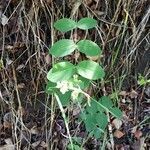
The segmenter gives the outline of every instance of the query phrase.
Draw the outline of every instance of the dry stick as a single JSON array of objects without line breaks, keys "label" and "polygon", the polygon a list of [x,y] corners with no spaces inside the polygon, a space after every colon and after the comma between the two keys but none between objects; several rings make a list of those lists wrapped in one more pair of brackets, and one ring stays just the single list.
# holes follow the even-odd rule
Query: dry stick
[{"label": "dry stick", "polygon": [[[34,6],[33,9],[34,7],[34,12],[35,16],[34,14],[35,18],[36,28],[35,27],[36,32],[34,32],[34,37],[37,42],[38,40],[37,44],[38,42],[37,49],[37,55],[36,56],[37,64],[39,67],[39,68],[43,68],[40,66],[40,61],[39,63],[40,59],[40,48],[39,44],[41,43],[39,30],[38,29],[38,21],[39,7],[38,8],[37,3],[34,4],[33,2]],[[36,80],[37,81],[35,89],[35,94],[34,103],[36,103],[38,90],[39,86],[39,79],[42,72],[41,69],[40,70],[39,74]],[[37,31],[37,36],[36,34]]]},{"label": "dry stick", "polygon": [[[12,114],[13,112],[13,117],[16,117],[13,119],[17,118],[16,114],[16,110],[14,110],[13,105],[13,100],[14,98],[12,93],[14,92],[12,91],[10,92],[8,88],[9,88],[9,84],[5,82],[7,81],[5,80],[9,80],[5,78],[5,74],[7,74],[7,72],[3,73],[2,71],[3,84],[5,85],[3,85],[5,89],[9,95],[9,101],[3,99],[6,104],[8,104],[8,105],[11,109]],[[18,137],[17,139],[16,126],[17,128],[16,124],[13,125],[12,123],[12,131],[13,135],[12,133],[12,139],[16,139],[17,142],[18,140],[17,141]],[[17,145],[18,148],[18,143],[14,144]]]},{"label": "dry stick", "polygon": [[[18,105],[18,120],[16,122],[15,129],[17,126],[17,122],[18,124],[20,118],[20,122],[23,122],[22,119],[23,114],[22,111],[21,99],[20,98],[17,84],[16,72],[13,64],[12,64],[13,78],[14,78],[15,86],[16,93],[18,102],[19,107]],[[17,144],[17,146],[18,150],[22,147],[19,146],[22,146]],[[21,126],[21,131],[22,129],[22,124]],[[17,139],[16,138],[16,140],[17,140]]]},{"label": "dry stick", "polygon": [[3,39],[2,43],[3,41],[2,47],[2,51],[0,63],[2,63],[2,68],[3,66],[3,58],[5,47],[5,26],[3,26]]},{"label": "dry stick", "polygon": [[138,41],[141,36],[142,32],[144,31],[145,27],[146,26],[150,16],[150,5],[147,11],[140,24],[139,25],[137,30],[133,36],[131,43],[133,45],[132,47],[133,49],[136,45]]},{"label": "dry stick", "polygon": [[112,64],[111,62],[111,67],[113,70],[112,66],[113,68],[115,61],[117,57],[122,44],[124,35],[125,33],[126,28],[128,20],[129,15],[125,7],[124,10],[126,14],[125,18],[124,19],[124,26],[121,36],[121,40],[118,47],[116,53],[115,51],[115,56],[111,58],[113,58]]},{"label": "dry stick", "polygon": [[[49,142],[50,137],[52,137],[52,134],[53,122],[55,114],[54,113],[54,108],[55,104],[54,102],[54,98],[52,95],[51,99],[52,97],[51,102],[51,110],[50,108],[51,112],[51,117],[50,121],[51,119],[50,126],[50,130],[48,134],[47,127],[47,118],[46,120],[47,116],[47,108],[49,108],[48,105],[49,100],[50,96],[48,95],[46,99],[45,110],[45,119],[46,135],[46,140],[48,144],[48,145],[47,149],[50,150],[54,149],[53,148],[53,144],[52,143],[50,147]],[[51,42],[53,46],[54,40],[53,25],[53,19],[54,21],[53,17],[54,18],[50,11],[49,10],[48,6],[47,6],[46,2],[44,2],[41,0],[40,1],[42,6],[45,13],[46,15],[47,13],[46,11],[47,9],[49,16],[50,14],[51,22]],[[49,49],[44,42],[45,41],[43,41],[40,39],[39,39],[46,48]],[[54,64],[54,58],[52,58],[52,64]],[[52,3],[52,10],[53,8],[53,1]],[[46,7],[46,10],[45,9]]]},{"label": "dry stick", "polygon": [[75,3],[71,13],[70,18],[74,18],[73,17],[78,10],[78,9],[82,2],[82,0],[77,0],[76,3]]},{"label": "dry stick", "polygon": [[[112,22],[115,22],[116,18],[118,15],[117,14],[119,10],[119,6],[120,6],[122,0],[119,0],[118,5],[117,3],[117,8],[115,12],[114,17],[112,20]],[[110,29],[109,29],[105,42],[106,45],[108,39],[111,32],[111,30],[113,26],[111,25],[110,24]],[[105,48],[105,45],[104,46]]]},{"label": "dry stick", "polygon": [[150,5],[146,13],[138,27],[138,28],[133,36],[131,43],[133,46],[131,47],[131,51],[128,55],[126,59],[128,59],[130,55],[133,55],[139,45],[140,41],[138,44],[139,38],[140,40],[141,35],[143,32],[146,26],[146,25],[148,22],[150,15]]},{"label": "dry stick", "polygon": [[[53,123],[55,115],[53,112],[56,110],[54,110],[55,102],[54,95],[52,95],[51,98],[51,116],[50,129],[48,137],[49,140],[51,136],[51,141],[52,143],[52,135]],[[49,11],[51,22],[51,45],[55,44],[54,43],[54,34],[55,36],[54,31],[53,25],[54,21],[54,17],[53,13],[50,13]],[[48,146],[48,150],[53,150],[53,144],[51,143],[51,146]],[[51,2],[52,12],[54,12],[54,8],[53,1]],[[54,65],[55,61],[54,57],[52,57],[52,67]]]},{"label": "dry stick", "polygon": [[133,35],[131,42],[131,47],[130,45],[131,49],[130,47],[130,52],[127,56],[125,60],[126,62],[130,62],[129,66],[130,65],[128,68],[130,69],[132,64],[133,57],[134,57],[137,50],[137,49],[142,42],[146,37],[150,35],[149,31],[142,40],[141,38],[141,41],[139,41],[140,38],[148,22],[150,15],[150,6],[149,6],[146,13],[143,18],[139,25],[138,25],[137,29]]}]

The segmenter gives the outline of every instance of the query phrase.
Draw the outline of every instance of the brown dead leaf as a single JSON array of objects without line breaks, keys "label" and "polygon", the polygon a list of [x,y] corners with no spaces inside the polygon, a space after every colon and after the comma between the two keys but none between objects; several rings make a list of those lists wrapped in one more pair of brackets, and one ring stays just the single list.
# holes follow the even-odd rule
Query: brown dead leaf
[{"label": "brown dead leaf", "polygon": [[124,133],[122,131],[118,130],[117,129],[114,133],[114,137],[118,138],[118,139],[124,136]]},{"label": "brown dead leaf", "polygon": [[35,135],[39,134],[39,131],[36,126],[33,126],[30,130],[30,132],[33,134],[37,134]]},{"label": "brown dead leaf", "polygon": [[96,15],[101,16],[105,14],[106,13],[98,10],[94,10],[94,12]]},{"label": "brown dead leaf", "polygon": [[130,98],[137,98],[138,94],[135,90],[131,89],[133,90],[129,93]]},{"label": "brown dead leaf", "polygon": [[92,0],[84,0],[85,4],[88,5],[92,5],[90,4],[94,1]]},{"label": "brown dead leaf", "polygon": [[79,60],[80,54],[77,50],[77,53],[76,51],[74,57],[77,62],[78,58]]},{"label": "brown dead leaf", "polygon": [[10,122],[4,122],[3,125],[5,129],[8,128],[6,129],[10,129],[12,125]]},{"label": "brown dead leaf", "polygon": [[137,139],[141,139],[140,138],[142,135],[143,134],[142,131],[138,130],[136,130],[136,133],[135,131],[134,135]]},{"label": "brown dead leaf", "polygon": [[95,61],[99,59],[99,56],[87,56],[87,58],[89,58],[91,60]]},{"label": "brown dead leaf", "polygon": [[126,99],[122,98],[124,99],[121,99],[122,104],[123,103],[126,103]]},{"label": "brown dead leaf", "polygon": [[17,85],[18,89],[22,89],[26,86],[25,85],[24,83],[20,83]]},{"label": "brown dead leaf", "polygon": [[49,4],[51,4],[52,0],[47,0],[45,1]]},{"label": "brown dead leaf", "polygon": [[32,147],[35,148],[38,146],[40,146],[38,145],[42,142],[41,141],[37,141],[33,143],[32,142]]},{"label": "brown dead leaf", "polygon": [[51,58],[49,54],[48,53],[45,57],[45,61],[47,65],[48,63],[48,66],[51,62]]},{"label": "brown dead leaf", "polygon": [[129,94],[125,91],[121,91],[119,94],[120,96],[124,96],[124,97],[128,95]]},{"label": "brown dead leaf", "polygon": [[40,145],[41,146],[44,148],[48,148],[46,147],[48,146],[43,140]]},{"label": "brown dead leaf", "polygon": [[6,45],[5,48],[5,49],[10,51],[13,50],[14,46],[10,45]]},{"label": "brown dead leaf", "polygon": [[24,64],[20,64],[16,69],[18,71],[19,71],[25,67],[25,65]]}]

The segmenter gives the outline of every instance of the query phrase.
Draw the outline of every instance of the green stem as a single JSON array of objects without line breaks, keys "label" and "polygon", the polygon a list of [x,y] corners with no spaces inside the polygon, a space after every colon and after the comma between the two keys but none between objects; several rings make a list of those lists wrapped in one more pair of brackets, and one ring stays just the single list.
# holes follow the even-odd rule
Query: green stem
[{"label": "green stem", "polygon": [[56,99],[62,114],[62,116],[64,120],[67,132],[69,139],[69,140],[71,144],[71,149],[74,150],[73,145],[72,139],[70,134],[69,127],[67,121],[67,120],[64,109],[63,108],[62,104],[57,94],[55,93],[54,95]]}]

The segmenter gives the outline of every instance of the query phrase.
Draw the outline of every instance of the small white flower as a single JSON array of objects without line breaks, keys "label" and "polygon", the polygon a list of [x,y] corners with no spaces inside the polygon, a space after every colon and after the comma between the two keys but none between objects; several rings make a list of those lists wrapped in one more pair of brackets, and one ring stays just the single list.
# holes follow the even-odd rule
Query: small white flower
[{"label": "small white flower", "polygon": [[76,81],[78,79],[78,75],[73,75],[73,77]]},{"label": "small white flower", "polygon": [[78,90],[74,90],[71,94],[71,96],[73,100],[77,100],[78,96],[80,92]]},{"label": "small white flower", "polygon": [[74,89],[74,86],[72,82],[70,82],[68,83],[68,87],[70,90]]},{"label": "small white flower", "polygon": [[69,85],[68,81],[60,81],[62,82],[57,82],[56,88],[59,88],[61,93],[64,94],[68,91],[69,91]]}]

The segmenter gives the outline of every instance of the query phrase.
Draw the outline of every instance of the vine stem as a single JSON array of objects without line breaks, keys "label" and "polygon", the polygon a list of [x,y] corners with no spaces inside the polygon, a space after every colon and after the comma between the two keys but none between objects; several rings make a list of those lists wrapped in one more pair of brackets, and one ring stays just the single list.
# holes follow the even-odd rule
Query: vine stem
[{"label": "vine stem", "polygon": [[[108,128],[110,139],[111,144],[112,148],[112,150],[114,150],[114,141],[112,131],[112,127],[110,123],[110,120],[109,111],[106,110],[106,112],[108,120]],[[104,85],[104,81],[102,79],[101,86],[102,84],[102,89],[105,97],[107,95],[106,90]]]}]

